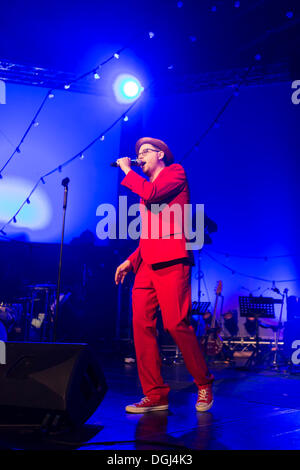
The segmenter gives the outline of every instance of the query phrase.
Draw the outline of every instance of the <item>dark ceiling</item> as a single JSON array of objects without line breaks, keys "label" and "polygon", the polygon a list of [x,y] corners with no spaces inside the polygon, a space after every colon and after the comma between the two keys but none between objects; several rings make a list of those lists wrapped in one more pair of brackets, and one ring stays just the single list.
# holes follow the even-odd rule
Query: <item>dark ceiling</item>
[{"label": "dark ceiling", "polygon": [[[252,62],[255,55],[261,54],[260,66],[267,67],[273,64],[284,64],[285,71],[298,70],[297,50],[300,44],[300,14],[299,2],[290,0],[241,0],[237,2],[233,0],[184,0],[180,1],[174,0],[113,0],[109,1],[95,0],[53,0],[49,2],[37,1],[11,0],[1,5],[0,28],[0,60],[20,64],[79,74],[96,65],[119,48],[125,47],[139,61],[155,73],[160,74],[172,65],[173,73],[179,77],[223,71],[246,67]],[[149,32],[156,33],[153,38],[149,39]]]}]

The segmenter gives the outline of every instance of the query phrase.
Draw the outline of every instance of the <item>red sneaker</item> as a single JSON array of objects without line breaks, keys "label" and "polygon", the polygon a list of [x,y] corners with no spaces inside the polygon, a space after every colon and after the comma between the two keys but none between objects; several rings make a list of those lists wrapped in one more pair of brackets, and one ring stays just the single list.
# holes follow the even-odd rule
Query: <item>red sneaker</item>
[{"label": "red sneaker", "polygon": [[203,385],[199,387],[197,401],[195,406],[197,411],[206,411],[210,409],[212,407],[213,403],[213,399],[212,386],[211,384],[206,384],[208,385]]},{"label": "red sneaker", "polygon": [[158,411],[167,410],[168,408],[168,400],[165,398],[143,397],[139,403],[135,403],[130,405],[127,405],[125,409],[128,413],[145,413],[154,411]]}]

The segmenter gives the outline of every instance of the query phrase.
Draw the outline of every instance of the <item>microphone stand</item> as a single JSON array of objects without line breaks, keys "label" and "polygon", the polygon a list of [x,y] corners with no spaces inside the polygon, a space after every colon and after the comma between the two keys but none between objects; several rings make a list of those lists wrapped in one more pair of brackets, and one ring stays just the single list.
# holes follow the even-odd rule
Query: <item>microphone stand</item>
[{"label": "microphone stand", "polygon": [[62,186],[64,186],[63,214],[62,233],[61,239],[60,252],[60,253],[58,273],[58,278],[56,296],[55,310],[54,327],[54,332],[53,341],[56,342],[57,336],[57,326],[59,309],[60,287],[61,278],[62,258],[64,240],[65,224],[66,210],[67,206],[68,190],[68,185],[70,181],[69,177],[62,180]]}]

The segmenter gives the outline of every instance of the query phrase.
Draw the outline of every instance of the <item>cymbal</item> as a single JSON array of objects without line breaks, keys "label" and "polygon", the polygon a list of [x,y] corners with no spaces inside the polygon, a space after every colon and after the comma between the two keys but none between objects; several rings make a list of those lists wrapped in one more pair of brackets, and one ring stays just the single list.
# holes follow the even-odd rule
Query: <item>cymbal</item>
[{"label": "cymbal", "polygon": [[56,287],[56,285],[52,284],[34,284],[36,285],[33,285],[25,286],[30,289],[42,290],[45,289],[55,289]]}]

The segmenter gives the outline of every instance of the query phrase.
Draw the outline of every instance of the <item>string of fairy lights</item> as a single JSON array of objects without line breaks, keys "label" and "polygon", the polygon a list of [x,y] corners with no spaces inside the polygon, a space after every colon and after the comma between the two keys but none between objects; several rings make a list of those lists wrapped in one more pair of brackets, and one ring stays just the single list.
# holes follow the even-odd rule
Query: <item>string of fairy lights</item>
[{"label": "string of fairy lights", "polygon": [[[0,179],[4,178],[3,177],[3,172],[15,156],[16,155],[21,153],[21,147],[25,140],[29,134],[32,128],[39,126],[38,118],[41,112],[45,106],[48,100],[54,98],[54,89],[48,90],[39,107],[29,124],[19,142],[9,157],[0,170]],[[76,78],[70,81],[64,85],[64,90],[69,90],[71,86],[80,81],[90,76],[93,76],[95,80],[100,79],[100,71],[103,66],[115,59],[119,59],[121,54],[127,47],[123,47],[111,55],[101,63],[92,69],[80,75]]]},{"label": "string of fairy lights", "polygon": [[106,129],[98,135],[82,149],[70,158],[59,165],[50,171],[45,174],[41,176],[32,189],[13,216],[0,228],[0,233],[7,238],[7,234],[4,229],[11,223],[17,223],[17,217],[18,215],[26,204],[30,204],[30,199],[33,194],[41,183],[46,185],[46,179],[53,174],[57,172],[61,172],[63,168],[64,168],[76,160],[80,159],[82,160],[86,151],[87,151],[98,142],[103,142],[107,133],[121,121],[127,121],[129,112],[135,107],[140,100],[137,100],[129,106],[123,114],[118,118]]},{"label": "string of fairy lights", "polygon": [[[220,119],[235,97],[239,95],[240,90],[241,86],[245,83],[250,73],[254,68],[255,64],[254,63],[249,67],[248,67],[244,75],[239,82],[239,83],[233,86],[233,91],[220,109],[215,117],[209,125],[200,136],[197,140],[191,147],[183,156],[179,163],[181,163],[193,153],[194,151],[198,149],[202,141],[208,134],[213,128],[219,127],[220,123]],[[256,55],[254,60],[258,61],[261,59],[261,55]]]},{"label": "string of fairy lights", "polygon": [[[6,227],[12,223],[17,223],[17,217],[25,205],[30,204],[31,197],[40,184],[46,184],[46,179],[54,173],[59,172],[64,168],[76,160],[84,158],[84,153],[97,143],[103,141],[108,132],[122,120],[126,122],[128,119],[128,114],[139,101],[140,97],[127,108],[125,112],[106,129],[98,135],[82,149],[70,158],[40,177],[32,189],[13,216],[0,228],[0,236],[5,238],[10,239],[5,231]],[[219,127],[221,118],[235,97],[239,95],[241,87],[245,84],[249,75],[255,66],[255,62],[261,60],[261,55],[257,54],[254,58],[255,60],[251,66],[247,68],[244,75],[241,79],[238,84],[232,85],[233,91],[218,112],[216,116],[188,151],[183,156],[180,163],[190,156],[199,146],[202,141],[212,129]],[[39,126],[38,118],[49,99],[54,99],[54,89],[48,90],[41,103],[20,140],[7,160],[0,170],[0,180],[3,179],[3,173],[12,160],[16,155],[21,153],[21,147],[28,136],[32,128]],[[92,75],[95,80],[100,79],[102,74],[102,68],[108,63],[114,60],[118,60],[120,56],[128,47],[122,47],[112,54],[106,59],[98,65],[90,70],[80,75],[76,78],[64,84],[63,88],[68,91],[74,84]],[[213,261],[232,273],[240,276],[271,283],[284,283],[297,281],[300,279],[280,280],[272,280],[246,274],[233,269],[231,267],[219,260],[206,249],[203,249],[202,252]],[[233,257],[262,260],[268,261],[269,259],[284,258],[297,255],[254,256],[230,255],[225,252],[214,252],[229,257]],[[147,34],[149,39],[153,39],[155,35],[154,31]],[[177,7],[181,9],[184,5],[184,2],[177,2]],[[238,9],[241,3],[236,1],[233,6]],[[167,69],[172,71],[174,68],[174,64],[168,65]],[[210,10],[216,13],[217,7],[213,5]],[[293,18],[292,11],[285,15],[289,18]],[[191,41],[195,41],[197,37],[190,37]],[[154,80],[147,89],[153,86]]]},{"label": "string of fairy lights", "polygon": [[281,259],[300,256],[300,253],[285,254],[279,255],[269,255],[263,256],[251,255],[247,255],[233,254],[226,252],[213,249],[210,249],[210,251],[219,255],[225,256],[227,259],[230,258],[250,259],[255,260],[262,260],[266,262],[270,260],[279,259]]},{"label": "string of fairy lights", "polygon": [[206,249],[202,249],[200,253],[203,253],[209,258],[217,264],[221,266],[225,269],[231,272],[232,275],[236,275],[250,279],[256,280],[264,282],[270,283],[273,285],[276,283],[287,283],[296,282],[300,280],[299,278],[289,279],[279,279],[281,280],[263,278],[258,276],[250,275],[239,271],[231,267],[219,260],[214,256]]}]

